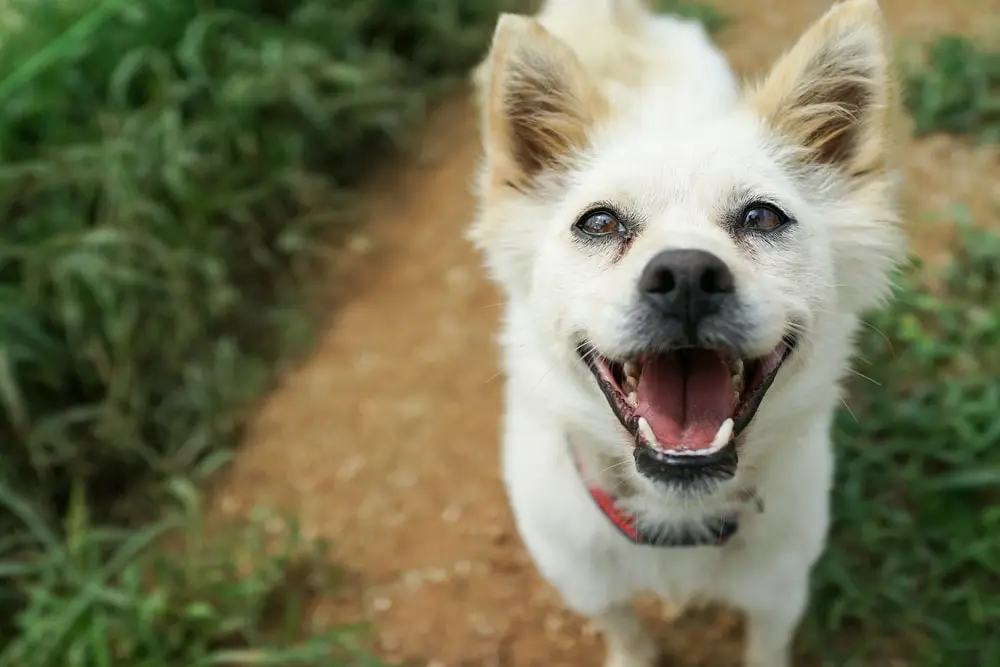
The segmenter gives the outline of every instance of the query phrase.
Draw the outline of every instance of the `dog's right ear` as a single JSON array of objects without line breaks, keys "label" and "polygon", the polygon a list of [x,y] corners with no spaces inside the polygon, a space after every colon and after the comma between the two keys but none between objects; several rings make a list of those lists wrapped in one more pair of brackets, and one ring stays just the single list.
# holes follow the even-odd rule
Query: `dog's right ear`
[{"label": "dog's right ear", "polygon": [[482,96],[484,141],[491,186],[528,189],[540,173],[561,169],[587,143],[589,131],[608,111],[607,103],[579,60],[569,47],[531,18],[503,13],[498,21],[488,59],[480,83],[485,89]]}]

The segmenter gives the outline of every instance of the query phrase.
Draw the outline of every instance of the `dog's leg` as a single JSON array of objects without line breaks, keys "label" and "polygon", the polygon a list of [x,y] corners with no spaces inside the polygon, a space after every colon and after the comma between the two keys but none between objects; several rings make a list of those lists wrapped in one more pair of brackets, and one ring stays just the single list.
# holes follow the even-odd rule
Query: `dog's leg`
[{"label": "dog's leg", "polygon": [[621,604],[612,607],[592,619],[593,624],[603,633],[606,649],[605,667],[655,667],[659,657],[659,650],[655,642],[630,604]]},{"label": "dog's leg", "polygon": [[751,605],[746,608],[747,628],[746,667],[792,667],[791,653],[795,633],[806,607],[808,596],[808,580],[787,583],[774,591],[765,604]]}]

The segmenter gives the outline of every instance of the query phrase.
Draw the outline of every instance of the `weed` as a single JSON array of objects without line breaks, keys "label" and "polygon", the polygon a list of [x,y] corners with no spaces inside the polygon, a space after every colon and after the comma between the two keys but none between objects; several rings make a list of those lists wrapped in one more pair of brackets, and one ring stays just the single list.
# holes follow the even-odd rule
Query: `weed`
[{"label": "weed", "polygon": [[[301,614],[314,596],[331,588],[335,574],[324,545],[304,540],[294,524],[262,511],[237,530],[207,539],[193,488],[188,483],[174,483],[176,509],[165,508],[165,519],[137,530],[116,530],[90,525],[83,495],[75,495],[71,503],[65,541],[24,501],[0,486],[0,502],[23,520],[27,532],[6,542],[0,574],[26,587],[30,602],[17,618],[18,632],[0,651],[0,665],[6,667],[201,666],[258,664],[328,666],[377,664],[361,646],[361,628],[342,627],[303,638]],[[164,548],[164,537],[179,538],[180,547]]]},{"label": "weed", "polygon": [[905,75],[905,94],[906,102],[915,120],[915,131],[920,134],[937,131],[960,134],[973,134],[985,141],[1000,142],[1000,49],[988,47],[962,36],[948,35],[939,38],[926,49],[925,56],[910,65]]},{"label": "weed", "polygon": [[831,546],[815,577],[814,610],[809,632],[813,649],[837,667],[883,664],[887,642],[917,658],[913,665],[985,667],[1000,664],[1000,637],[992,629],[1000,625],[1000,540],[1000,369],[1000,236],[965,223],[960,226],[960,238],[946,273],[931,286],[918,263],[902,278],[893,307],[874,316],[862,337],[860,371],[874,381],[854,380],[848,410],[841,411],[835,424],[839,466],[835,484]]},{"label": "weed", "polygon": [[659,11],[672,13],[687,18],[693,19],[701,22],[710,33],[715,33],[723,29],[729,22],[729,17],[724,13],[712,5],[700,2],[695,2],[688,0],[652,0],[649,5]]},{"label": "weed", "polygon": [[373,163],[399,144],[431,98],[459,79],[482,53],[496,17],[497,2],[477,0],[290,0],[281,4],[264,0],[9,0],[0,34],[0,405],[0,643],[6,663],[22,666],[127,664],[157,666],[260,662],[249,653],[264,645],[256,606],[266,591],[286,586],[276,560],[261,561],[268,576],[234,577],[196,559],[191,569],[157,568],[149,591],[138,557],[171,522],[137,529],[112,528],[136,517],[135,494],[173,477],[199,479],[223,462],[255,402],[310,328],[302,306],[306,293],[302,277],[322,246],[351,224],[351,190]]},{"label": "weed", "polygon": [[6,477],[47,496],[47,503],[57,514],[73,478],[83,475],[97,488],[153,471],[165,475],[186,473],[237,435],[247,408],[267,384],[288,332],[304,327],[293,307],[302,287],[295,270],[346,218],[344,194],[421,112],[429,95],[440,90],[446,72],[463,76],[488,36],[494,10],[478,2],[422,0],[403,7],[387,0],[303,0],[282,4],[237,1],[148,0],[138,3],[86,0],[46,3],[24,0],[23,23],[0,47],[0,89],[8,93],[0,114],[0,208],[5,213],[0,240],[0,437],[12,444]]}]

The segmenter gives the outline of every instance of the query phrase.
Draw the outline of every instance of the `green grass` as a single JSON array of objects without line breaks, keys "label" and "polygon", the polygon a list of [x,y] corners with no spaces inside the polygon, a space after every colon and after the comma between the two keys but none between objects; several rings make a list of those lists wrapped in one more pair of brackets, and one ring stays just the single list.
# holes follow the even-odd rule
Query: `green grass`
[{"label": "green grass", "polygon": [[[973,226],[965,212],[956,212],[959,235],[950,263],[941,276],[915,263],[901,279],[892,307],[871,317],[861,339],[861,360],[855,367],[872,381],[854,378],[848,409],[840,411],[836,425],[838,460],[831,544],[816,573],[812,613],[803,636],[809,651],[831,667],[856,667],[888,664],[891,656],[905,655],[913,667],[995,667],[1000,658],[1000,484],[1000,235]],[[925,57],[906,72],[906,100],[918,133],[939,132],[973,135],[985,140],[1000,141],[1000,53],[961,37],[945,36],[928,46]],[[996,230],[999,219],[978,221]]]},{"label": "green grass", "polygon": [[[23,519],[30,532],[5,542],[0,574],[24,588],[30,602],[17,618],[17,631],[0,650],[0,667],[68,667],[256,665],[330,667],[379,664],[363,647],[366,637],[363,626],[303,631],[303,612],[316,597],[336,586],[338,572],[330,566],[326,545],[305,540],[292,522],[282,522],[280,516],[258,511],[246,525],[232,525],[227,533],[210,533],[201,523],[195,492],[187,483],[177,483],[174,490],[177,501],[165,510],[165,519],[137,530],[113,529],[89,524],[84,498],[75,498],[70,508],[65,534],[53,531],[31,506],[0,490],[0,499]],[[273,537],[277,525],[281,536]]]},{"label": "green grass", "polygon": [[[291,557],[261,554],[247,572],[226,569],[234,544],[221,544],[216,556],[187,551],[184,558],[155,560],[158,534],[188,529],[192,515],[168,510],[160,522],[148,523],[172,497],[161,490],[166,479],[201,479],[225,461],[254,405],[283,364],[309,340],[306,279],[330,243],[353,224],[352,192],[371,164],[391,153],[431,102],[481,58],[501,0],[105,0],[8,0],[0,33],[0,505],[0,664],[13,666],[261,664],[253,652],[267,648],[300,654],[271,657],[266,664],[342,664],[361,660],[339,630],[313,645],[274,631],[300,611],[293,603],[277,613],[261,611],[292,590]],[[258,540],[259,528],[251,525],[236,540]],[[323,559],[314,554],[300,562],[315,570]],[[305,554],[312,546],[292,540],[285,545]]]},{"label": "green grass", "polygon": [[893,307],[872,317],[862,339],[859,371],[873,380],[854,380],[848,409],[840,412],[836,426],[838,461],[831,546],[817,573],[810,633],[812,647],[830,666],[849,667],[883,663],[887,645],[915,657],[914,666],[990,666],[1000,664],[1000,583],[1000,439],[1000,365],[1000,236],[965,225],[945,276],[930,288],[918,263],[901,281]]},{"label": "green grass", "polygon": [[486,41],[496,11],[477,1],[421,0],[402,9],[394,0],[299,0],[285,3],[239,0],[63,1],[51,4],[25,0],[25,28],[1,41],[0,88],[8,93],[0,112],[0,210],[5,212],[0,239],[0,402],[0,437],[14,445],[0,479],[16,479],[22,489],[47,489],[54,510],[63,502],[72,479],[81,475],[101,484],[127,476],[187,473],[237,434],[247,410],[272,375],[273,361],[304,328],[294,309],[302,292],[299,271],[328,238],[351,221],[345,193],[420,114],[450,73],[463,75]]},{"label": "green grass", "polygon": [[[728,25],[731,17],[711,3],[699,2],[695,0],[645,0],[646,4],[656,12],[669,13],[701,22],[710,33],[717,33]],[[544,0],[513,0],[513,4],[507,6],[514,6],[517,12],[530,14],[538,11],[543,4]]]},{"label": "green grass", "polygon": [[672,13],[687,18],[694,19],[702,23],[710,33],[717,33],[729,24],[730,17],[713,5],[700,2],[693,2],[689,0],[649,0],[649,6],[658,11]]},{"label": "green grass", "polygon": [[983,140],[994,142],[1000,141],[1000,49],[980,44],[966,37],[949,35],[940,38],[929,46],[921,58],[906,72],[904,89],[906,102],[914,118],[916,133],[941,132],[975,135]]}]

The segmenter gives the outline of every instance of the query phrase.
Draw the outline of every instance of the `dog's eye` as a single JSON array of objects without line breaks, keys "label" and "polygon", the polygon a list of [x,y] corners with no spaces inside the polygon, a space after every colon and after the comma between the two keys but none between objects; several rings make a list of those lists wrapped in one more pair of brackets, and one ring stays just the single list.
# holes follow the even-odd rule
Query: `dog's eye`
[{"label": "dog's eye", "polygon": [[583,216],[576,224],[577,229],[590,236],[605,236],[617,233],[624,233],[626,230],[624,226],[615,215],[607,211],[601,210],[591,212]]},{"label": "dog's eye", "polygon": [[765,205],[753,205],[745,211],[743,222],[744,227],[752,230],[766,232],[774,231],[783,226],[789,221],[788,217],[784,214],[771,206]]}]

